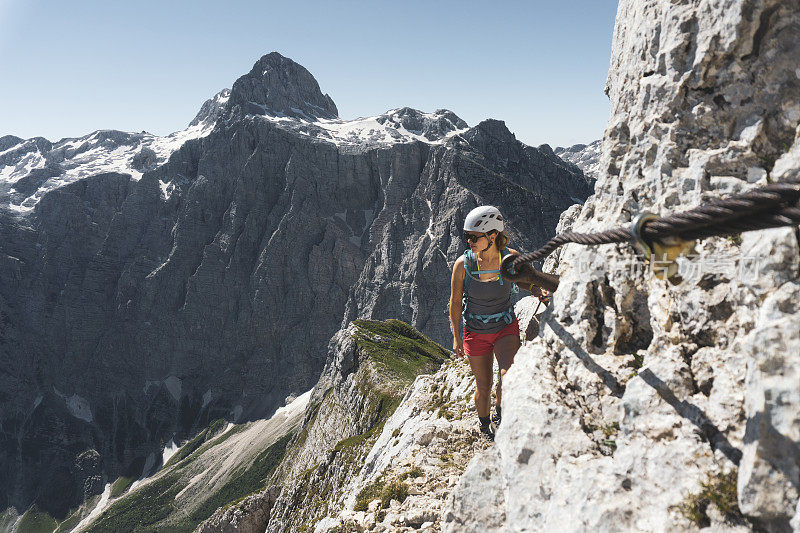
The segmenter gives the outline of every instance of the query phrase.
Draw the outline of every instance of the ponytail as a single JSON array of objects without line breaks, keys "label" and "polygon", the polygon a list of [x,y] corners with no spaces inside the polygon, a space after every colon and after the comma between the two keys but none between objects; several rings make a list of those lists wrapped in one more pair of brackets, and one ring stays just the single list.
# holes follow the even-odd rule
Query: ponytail
[{"label": "ponytail", "polygon": [[502,250],[506,247],[510,240],[504,231],[502,232],[497,232],[494,242],[495,245],[498,250]]}]

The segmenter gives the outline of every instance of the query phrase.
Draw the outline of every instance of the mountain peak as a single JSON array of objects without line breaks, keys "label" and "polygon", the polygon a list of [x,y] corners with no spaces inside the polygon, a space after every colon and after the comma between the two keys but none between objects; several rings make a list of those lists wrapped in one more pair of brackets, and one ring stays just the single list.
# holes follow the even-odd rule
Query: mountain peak
[{"label": "mountain peak", "polygon": [[254,65],[251,71],[238,79],[233,85],[228,103],[228,109],[233,110],[238,106],[243,114],[274,115],[282,115],[299,118],[324,118],[329,119],[338,118],[338,110],[332,99],[326,94],[322,93],[316,80],[310,72],[302,66],[276,52],[272,52],[260,58]]}]

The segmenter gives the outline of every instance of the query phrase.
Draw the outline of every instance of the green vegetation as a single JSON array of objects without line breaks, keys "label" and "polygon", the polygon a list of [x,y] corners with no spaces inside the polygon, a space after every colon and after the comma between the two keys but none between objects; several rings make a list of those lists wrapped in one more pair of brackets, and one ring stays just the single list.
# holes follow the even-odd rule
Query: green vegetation
[{"label": "green vegetation", "polygon": [[209,517],[218,508],[229,502],[240,500],[247,496],[263,489],[269,475],[278,464],[285,454],[287,445],[294,433],[287,433],[258,455],[250,466],[237,468],[232,477],[220,490],[189,515],[192,522],[196,524]]},{"label": "green vegetation", "polygon": [[[450,403],[450,395],[453,390],[444,387],[440,390],[438,386],[435,386],[432,391],[433,395],[427,410],[430,412],[437,411],[437,417],[444,418],[451,421],[454,417],[454,415],[449,409]],[[471,393],[468,395],[468,399],[471,399]]]},{"label": "green vegetation", "polygon": [[367,485],[359,492],[356,498],[356,503],[354,507],[354,511],[367,511],[369,503],[375,499],[379,499],[382,491],[385,485],[385,482],[382,475],[373,482]]},{"label": "green vegetation", "polygon": [[134,481],[134,478],[132,477],[121,476],[115,480],[111,487],[110,498],[117,498],[128,490]]},{"label": "green vegetation", "polygon": [[423,476],[425,472],[418,466],[416,465],[399,476],[399,481],[403,481],[408,478],[415,478]]},{"label": "green vegetation", "polygon": [[50,533],[56,529],[58,525],[57,521],[45,511],[41,510],[34,504],[24,513],[19,522],[16,531],[19,533]]},{"label": "green vegetation", "polygon": [[372,483],[364,487],[357,496],[354,511],[366,511],[370,502],[377,499],[381,500],[380,508],[384,509],[388,508],[391,500],[394,499],[402,503],[408,495],[409,488],[407,484],[399,479],[387,484],[382,475]]},{"label": "green vegetation", "polygon": [[738,506],[737,497],[737,469],[729,472],[709,475],[706,480],[701,483],[701,489],[699,493],[689,495],[683,503],[678,506],[680,513],[688,520],[694,523],[699,527],[706,527],[711,524],[707,513],[708,506],[713,503],[725,516],[729,520],[740,523],[744,518]]},{"label": "green vegetation", "polygon": [[610,422],[612,423],[602,425],[600,428],[603,433],[607,438],[617,434],[620,428],[618,422]]},{"label": "green vegetation", "polygon": [[319,466],[319,463],[301,472],[298,477],[298,487],[294,492],[292,496],[292,508],[301,509],[305,507],[314,507],[309,505],[310,502],[318,497],[320,492],[320,487],[311,482],[312,476]]},{"label": "green vegetation", "polygon": [[338,525],[332,528],[328,529],[328,533],[358,533],[362,530],[357,526],[353,524],[344,524],[342,525]]},{"label": "green vegetation", "polygon": [[393,397],[374,392],[370,395],[377,397],[378,407],[378,416],[374,424],[364,433],[350,437],[339,442],[335,445],[334,450],[337,452],[360,445],[372,437],[376,437],[381,433],[386,421],[394,412],[401,402],[402,397]]},{"label": "green vegetation", "polygon": [[102,496],[103,495],[97,494],[87,499],[82,505],[75,509],[71,509],[67,517],[59,523],[58,527],[53,533],[65,533],[71,531],[99,502]]},{"label": "green vegetation", "polygon": [[455,466],[454,456],[452,451],[446,451],[441,453],[439,457],[441,461],[446,465],[444,466]]},{"label": "green vegetation", "polygon": [[[389,392],[380,389],[374,384],[365,380],[359,384],[359,388],[366,398],[368,405],[377,405],[378,414],[375,421],[367,432],[344,439],[335,445],[334,450],[338,452],[364,443],[367,439],[380,434],[386,421],[394,412],[402,399],[402,394],[407,386],[411,384],[417,375],[435,372],[449,354],[441,347],[402,321],[391,319],[383,322],[364,320],[352,321],[357,327],[357,333],[353,336],[358,344],[376,364],[386,371],[398,387],[391,387]],[[399,427],[391,436],[396,437],[401,433]]]},{"label": "green vegetation", "polygon": [[726,240],[730,243],[736,245],[741,245],[742,243],[742,239],[741,234],[735,234],[737,235],[732,235],[726,236]]},{"label": "green vegetation", "polygon": [[383,487],[380,495],[381,501],[381,508],[388,508],[391,500],[397,500],[401,503],[407,498],[409,491],[408,485],[402,481],[396,480]]},{"label": "green vegetation", "polygon": [[390,319],[385,321],[356,320],[352,323],[358,327],[354,337],[359,347],[365,351],[374,362],[390,373],[393,378],[406,385],[411,384],[417,375],[434,373],[449,356],[449,352],[419,332],[411,326],[399,320]]},{"label": "green vegetation", "polygon": [[118,500],[105,510],[88,530],[88,532],[125,531],[155,532],[162,530],[154,525],[168,516],[174,511],[174,497],[182,489],[178,483],[181,474],[174,471],[165,474],[154,480],[138,488],[135,494]]},{"label": "green vegetation", "polygon": [[616,450],[617,449],[617,445],[615,440],[610,439],[606,439],[602,441],[602,444],[610,448],[612,452]]},{"label": "green vegetation", "polygon": [[68,516],[65,520],[61,522],[57,528],[54,533],[65,533],[72,530],[80,521],[82,517],[78,512],[74,512]]},{"label": "green vegetation", "polygon": [[[358,410],[357,423],[361,433],[341,440],[334,446],[335,464],[343,477],[357,474],[363,463],[363,457],[377,437],[383,431],[386,422],[396,410],[410,384],[421,374],[434,373],[449,356],[448,352],[407,324],[397,320],[378,321],[356,320],[353,337],[361,354],[366,360],[354,377],[357,389],[364,399]],[[335,490],[339,481],[327,477],[322,473],[315,477],[316,466],[298,474],[297,489],[292,496],[293,506],[298,509],[297,518],[312,530],[317,520],[329,512],[328,505],[331,491]],[[370,500],[387,498],[385,502],[387,507],[391,498],[400,496],[404,498],[401,486],[393,485],[388,489],[380,479],[360,492],[357,507],[365,509]],[[292,445],[293,450],[304,443],[318,406],[310,408],[309,420]],[[401,434],[402,428],[398,428],[391,435],[396,440]],[[384,489],[390,492],[383,494]]]}]

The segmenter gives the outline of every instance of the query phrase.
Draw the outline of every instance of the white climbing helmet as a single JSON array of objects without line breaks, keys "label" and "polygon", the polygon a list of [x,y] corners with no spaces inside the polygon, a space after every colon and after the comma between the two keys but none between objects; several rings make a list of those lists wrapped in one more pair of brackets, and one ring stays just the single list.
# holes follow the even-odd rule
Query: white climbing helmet
[{"label": "white climbing helmet", "polygon": [[485,205],[477,207],[468,213],[464,222],[464,231],[477,231],[487,233],[493,230],[500,232],[504,231],[504,225],[503,218],[498,209],[493,206]]}]

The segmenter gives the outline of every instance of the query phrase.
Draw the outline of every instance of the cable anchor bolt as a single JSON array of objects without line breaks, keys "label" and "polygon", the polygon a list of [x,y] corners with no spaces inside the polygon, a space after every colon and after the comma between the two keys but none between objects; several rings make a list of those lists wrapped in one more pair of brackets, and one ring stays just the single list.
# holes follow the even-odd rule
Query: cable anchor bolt
[{"label": "cable anchor bolt", "polygon": [[649,265],[652,273],[660,280],[666,280],[675,285],[681,282],[682,278],[678,273],[678,265],[676,261],[682,254],[691,252],[696,244],[696,240],[685,240],[677,236],[669,236],[649,243],[642,237],[642,229],[645,223],[660,218],[654,214],[646,211],[636,216],[630,225],[631,243]]}]

